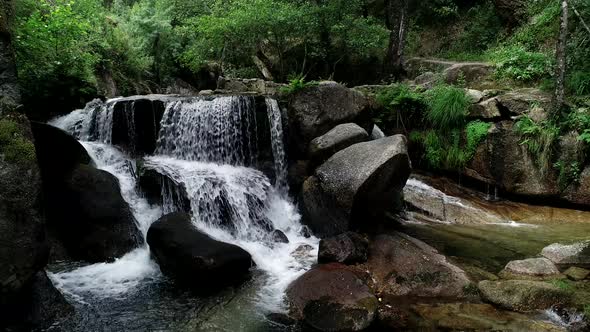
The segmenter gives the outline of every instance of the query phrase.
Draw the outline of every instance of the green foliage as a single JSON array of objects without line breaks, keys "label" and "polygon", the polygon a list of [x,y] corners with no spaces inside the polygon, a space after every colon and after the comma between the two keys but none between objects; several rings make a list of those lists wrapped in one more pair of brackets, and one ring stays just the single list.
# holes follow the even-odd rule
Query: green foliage
[{"label": "green foliage", "polygon": [[575,288],[573,284],[572,286],[572,282],[566,279],[554,279],[549,281],[549,283],[558,288],[566,292],[571,293],[575,290]]},{"label": "green foliage", "polygon": [[496,67],[496,75],[500,78],[510,79],[521,82],[529,82],[542,79],[551,75],[553,59],[548,55],[544,53],[527,51],[524,47],[518,45],[502,46],[497,49],[491,54],[491,58]]},{"label": "green foliage", "polygon": [[289,84],[286,86],[281,88],[281,93],[286,94],[292,94],[305,89],[309,87],[317,86],[319,82],[313,81],[307,82],[305,81],[305,77],[301,76],[295,76],[289,80]]},{"label": "green foliage", "polygon": [[547,121],[538,124],[527,116],[520,118],[516,123],[515,128],[522,138],[520,144],[526,146],[530,154],[535,157],[543,175],[548,173],[555,148],[555,144],[559,135],[560,130],[558,126],[551,122]]},{"label": "green foliage", "polygon": [[487,138],[489,130],[492,125],[489,123],[487,123],[477,120],[478,121],[473,121],[468,124],[465,131],[466,133],[466,144],[465,148],[468,159],[472,159],[479,145]]},{"label": "green foliage", "polygon": [[440,85],[427,92],[429,107],[426,117],[430,122],[433,127],[445,131],[458,128],[462,128],[464,126],[467,113],[470,102],[464,90],[463,89],[447,85]]},{"label": "green foliage", "polygon": [[580,164],[578,161],[569,161],[560,160],[554,164],[554,168],[558,171],[558,183],[561,190],[565,190],[570,184],[579,182],[581,173]]},{"label": "green foliage", "polygon": [[575,95],[579,96],[586,95],[590,94],[590,71],[573,71],[569,76],[566,81],[566,85],[569,92]]},{"label": "green foliage", "polygon": [[2,119],[0,122],[0,151],[3,155],[6,161],[16,164],[21,167],[29,167],[35,163],[35,149],[33,143],[28,139],[22,135],[22,129],[18,123],[8,119]]},{"label": "green foliage", "polygon": [[377,101],[385,111],[376,115],[374,121],[385,130],[390,133],[395,129],[403,128],[405,132],[416,127],[421,123],[422,117],[428,106],[422,93],[417,91],[408,85],[403,84],[394,84],[379,92],[376,97]]}]

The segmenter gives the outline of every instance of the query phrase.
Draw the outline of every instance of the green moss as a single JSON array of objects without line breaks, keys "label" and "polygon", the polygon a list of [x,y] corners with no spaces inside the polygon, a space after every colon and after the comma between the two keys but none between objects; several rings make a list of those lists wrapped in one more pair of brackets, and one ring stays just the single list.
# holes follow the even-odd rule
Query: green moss
[{"label": "green moss", "polygon": [[19,123],[8,119],[2,119],[0,122],[0,153],[2,153],[6,161],[25,167],[29,167],[35,163],[36,157],[34,144],[27,138],[23,134],[23,129]]}]

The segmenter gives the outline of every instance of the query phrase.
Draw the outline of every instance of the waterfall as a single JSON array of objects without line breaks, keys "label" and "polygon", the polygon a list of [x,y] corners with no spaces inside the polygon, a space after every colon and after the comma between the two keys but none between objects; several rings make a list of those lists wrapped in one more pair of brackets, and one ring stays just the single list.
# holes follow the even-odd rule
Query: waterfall
[{"label": "waterfall", "polygon": [[287,174],[287,164],[283,140],[284,133],[283,135],[282,117],[278,102],[274,99],[266,98],[266,104],[270,126],[271,142],[274,161],[276,181],[276,187],[280,192],[285,193],[288,191]]},{"label": "waterfall", "polygon": [[[191,98],[166,98],[154,155],[143,157],[143,167],[156,171],[165,177],[161,189],[163,204],[158,207],[151,206],[137,193],[134,161],[112,145],[114,110],[120,99],[90,103],[86,108],[49,122],[69,132],[81,141],[100,168],[115,175],[119,180],[123,197],[130,205],[144,235],[155,220],[164,213],[190,209],[194,226],[218,240],[238,245],[250,253],[258,269],[264,272],[265,281],[255,301],[267,310],[278,311],[284,310],[284,292],[288,284],[311,267],[316,262],[318,239],[305,236],[297,209],[288,198],[286,155],[284,150],[281,112],[277,100],[266,98],[265,103],[269,125],[269,132],[275,175],[275,184],[262,172],[254,168],[259,165],[258,131],[266,126],[257,126],[255,97],[231,96],[211,99]],[[105,297],[123,296],[143,283],[159,276],[159,269],[149,257],[149,249],[146,245],[109,264],[103,263],[51,275],[53,281],[61,290],[83,300],[89,294]],[[134,137],[135,129],[134,118],[135,106],[126,107],[124,111],[130,138]],[[280,230],[288,237],[289,243],[277,243],[272,235],[275,230]],[[190,207],[183,206],[182,195],[187,195]]]}]

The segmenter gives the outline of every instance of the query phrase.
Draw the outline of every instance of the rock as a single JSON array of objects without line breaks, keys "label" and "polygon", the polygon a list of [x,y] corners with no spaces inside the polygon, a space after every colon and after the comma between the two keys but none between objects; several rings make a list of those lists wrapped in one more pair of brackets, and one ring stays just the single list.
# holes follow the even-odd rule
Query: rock
[{"label": "rock", "polygon": [[466,62],[460,62],[455,64],[444,70],[443,74],[445,82],[451,84],[457,84],[462,79],[467,85],[471,85],[475,83],[480,84],[484,81],[488,80],[494,70],[494,66],[486,63]]},{"label": "rock", "polygon": [[538,89],[528,88],[520,89],[498,95],[496,98],[500,107],[506,109],[509,114],[516,115],[522,115],[528,113],[532,108],[534,106],[542,107],[544,109],[549,109],[551,101],[551,95]]},{"label": "rock", "polygon": [[407,139],[401,135],[396,135],[378,140],[356,144],[338,152],[316,170],[314,175],[306,180],[303,186],[301,203],[304,220],[310,227],[316,236],[325,237],[339,234],[354,228],[370,227],[375,225],[371,220],[378,220],[388,211],[401,207],[401,191],[405,184],[411,170],[407,149]]},{"label": "rock", "polygon": [[296,325],[297,321],[285,314],[281,313],[270,313],[265,316],[266,319],[273,324],[279,325],[279,326],[283,327],[287,327]]},{"label": "rock", "polygon": [[466,94],[472,104],[475,104],[481,102],[484,97],[484,93],[481,91],[473,89],[465,89]]},{"label": "rock", "polygon": [[394,233],[387,235],[379,235],[370,243],[369,252],[368,268],[376,284],[376,288],[380,290],[383,295],[392,296],[438,297],[462,298],[466,296],[466,290],[471,284],[464,271],[449,262],[433,248],[418,240],[402,233]]},{"label": "rock", "polygon": [[36,162],[35,151],[32,141],[32,135],[29,123],[24,114],[3,114],[0,121],[4,135],[18,137],[22,141],[22,145],[31,151],[17,150],[20,155],[9,155],[7,149],[12,144],[17,144],[12,141],[1,141],[0,146],[0,292],[0,307],[10,306],[14,299],[20,297],[24,289],[31,284],[37,272],[43,269],[47,263],[49,250],[45,237],[45,226],[41,211],[41,189],[42,183],[39,169]]},{"label": "rock", "polygon": [[194,227],[188,214],[178,212],[164,216],[151,225],[147,237],[151,250],[163,273],[173,278],[182,285],[190,288],[199,293],[208,293],[217,290],[221,287],[235,284],[244,281],[249,275],[249,270],[252,265],[251,255],[238,246],[214,240]]},{"label": "rock", "polygon": [[371,140],[377,140],[386,137],[386,136],[382,130],[376,125],[374,125],[371,134]]},{"label": "rock", "polygon": [[438,78],[436,74],[432,72],[429,71],[422,74],[421,74],[414,79],[415,84],[424,86],[431,87]]},{"label": "rock", "polygon": [[115,102],[113,113],[112,138],[112,144],[118,146],[133,155],[152,155],[156,148],[156,143],[160,129],[160,125],[166,106],[166,98],[156,95],[146,96],[138,96],[123,98]]},{"label": "rock", "polygon": [[21,93],[18,81],[17,71],[14,53],[14,49],[11,40],[11,32],[7,22],[6,24],[6,17],[10,18],[13,10],[5,7],[13,5],[11,2],[7,2],[0,5],[0,15],[2,15],[0,23],[0,114],[4,114],[6,112],[15,110],[21,102]]},{"label": "rock", "polygon": [[38,328],[49,328],[54,322],[73,314],[74,308],[69,304],[61,293],[57,290],[49,279],[44,271],[40,271],[36,275],[31,288],[31,299],[32,307],[30,311],[28,321]]},{"label": "rock", "polygon": [[148,165],[144,164],[144,166],[139,170],[138,187],[151,205],[160,205],[164,204],[164,197],[175,205],[179,210],[187,213],[191,212],[190,200],[184,186],[175,182],[172,178],[159,172]]},{"label": "rock", "polygon": [[513,311],[527,312],[537,310],[543,310],[555,307],[562,307],[570,303],[571,299],[567,292],[551,284],[539,281],[511,280],[503,281],[482,281],[477,285],[484,300]]},{"label": "rock", "polygon": [[575,266],[585,268],[590,268],[590,240],[579,242],[569,245],[557,243],[552,244],[544,248],[541,254],[553,262],[560,267]]},{"label": "rock", "polygon": [[291,256],[292,256],[299,260],[305,260],[315,255],[316,254],[311,252],[314,250],[314,247],[310,245],[306,244],[305,244],[298,246],[292,253],[291,251]]},{"label": "rock", "polygon": [[44,182],[52,183],[61,180],[70,175],[73,170],[80,164],[90,165],[93,164],[92,160],[85,148],[72,136],[66,132],[60,129],[44,123],[32,122],[31,127],[35,140],[35,145],[38,162]]},{"label": "rock", "polygon": [[539,280],[545,280],[558,278],[560,277],[560,273],[554,263],[545,258],[530,258],[530,259],[511,261],[506,266],[499,274],[503,279],[516,279]]},{"label": "rock", "polygon": [[351,232],[347,232],[337,236],[321,240],[319,245],[318,262],[321,263],[333,263],[331,262],[347,264],[362,263],[367,260],[368,246],[368,241],[359,234]]},{"label": "rock", "polygon": [[378,301],[365,284],[352,272],[343,265],[334,263],[325,265],[319,265],[304,274],[292,283],[287,290],[287,298],[290,305],[290,311],[293,317],[304,321],[313,328],[322,331],[360,331],[369,327],[375,318],[378,305]]},{"label": "rock", "polygon": [[123,199],[117,178],[105,171],[99,170],[87,165],[79,165],[72,173],[71,177],[67,179],[60,185],[50,188],[48,192],[50,196],[46,196],[46,205],[50,226],[54,230],[72,258],[92,262],[111,261],[122,256],[143,243],[143,237],[137,227],[135,219],[128,204]]},{"label": "rock", "polygon": [[494,120],[501,119],[502,115],[496,98],[491,98],[470,106],[469,109],[468,118],[471,119]]},{"label": "rock", "polygon": [[214,94],[214,91],[212,90],[201,90],[200,92],[199,90],[199,95],[205,96],[209,96]]},{"label": "rock", "polygon": [[568,277],[570,279],[576,281],[580,281],[585,279],[589,277],[590,275],[590,270],[585,269],[577,267],[571,267],[564,271],[564,275]]},{"label": "rock", "polygon": [[334,82],[328,82],[296,92],[288,97],[288,145],[292,154],[295,158],[304,156],[312,139],[323,135],[339,124],[348,123],[356,123],[368,132],[372,127],[372,110],[374,106],[371,101],[360,92],[345,87]]},{"label": "rock", "polygon": [[309,146],[309,156],[312,161],[317,164],[321,164],[337,152],[357,143],[364,142],[369,140],[369,136],[365,130],[356,124],[352,123],[345,124],[342,124],[335,127],[327,133],[312,140]]},{"label": "rock", "polygon": [[276,229],[272,232],[271,236],[272,242],[281,243],[289,243],[289,240],[287,236],[280,230]]},{"label": "rock", "polygon": [[308,160],[297,160],[290,163],[288,170],[288,182],[291,193],[293,196],[297,196],[300,194],[302,186],[305,180],[309,177],[311,172],[310,161]]},{"label": "rock", "polygon": [[419,316],[420,321],[419,326],[424,330],[435,331],[526,331],[565,332],[565,329],[545,321],[539,320],[535,320],[525,315],[512,312],[503,311],[499,310],[488,304],[470,303],[443,303],[439,304],[419,304],[411,307]]}]

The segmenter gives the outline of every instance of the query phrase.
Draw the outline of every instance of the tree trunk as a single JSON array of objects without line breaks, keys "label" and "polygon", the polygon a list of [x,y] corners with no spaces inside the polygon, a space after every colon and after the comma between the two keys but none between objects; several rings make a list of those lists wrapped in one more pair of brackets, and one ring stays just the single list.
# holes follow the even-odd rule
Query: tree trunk
[{"label": "tree trunk", "polygon": [[388,49],[384,63],[384,67],[383,71],[386,79],[391,78],[399,80],[404,76],[405,72],[403,66],[403,60],[405,43],[408,27],[408,16],[409,0],[388,0],[386,4],[386,21],[387,27],[391,30]]},{"label": "tree trunk", "polygon": [[559,35],[557,43],[556,56],[556,84],[554,97],[552,111],[552,117],[556,120],[564,104],[565,96],[565,87],[566,65],[566,54],[568,30],[568,0],[561,0],[562,13],[561,14]]},{"label": "tree trunk", "polygon": [[272,73],[268,67],[262,59],[265,55],[261,54],[263,52],[259,52],[257,53],[259,54],[251,56],[254,63],[258,69],[262,74],[265,80],[272,81],[274,80]]}]

